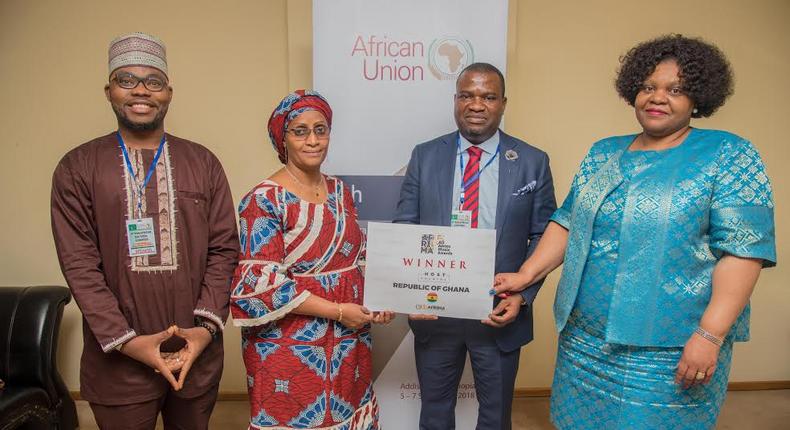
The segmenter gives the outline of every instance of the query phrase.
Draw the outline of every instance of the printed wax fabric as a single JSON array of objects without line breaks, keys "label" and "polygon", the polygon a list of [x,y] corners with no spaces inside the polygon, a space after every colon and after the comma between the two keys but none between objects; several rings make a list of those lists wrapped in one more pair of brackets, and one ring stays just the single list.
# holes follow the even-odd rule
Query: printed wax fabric
[{"label": "printed wax fabric", "polygon": [[378,407],[372,388],[371,336],[368,326],[353,330],[334,320],[296,314],[294,310],[312,294],[333,302],[362,304],[364,280],[359,264],[364,256],[364,235],[358,226],[351,194],[338,179],[327,177],[328,197],[324,204],[315,204],[304,201],[269,179],[256,187],[241,201],[239,208],[242,255],[234,278],[231,305],[234,322],[242,327],[242,345],[251,404],[250,429],[270,428],[283,429],[378,429]]}]

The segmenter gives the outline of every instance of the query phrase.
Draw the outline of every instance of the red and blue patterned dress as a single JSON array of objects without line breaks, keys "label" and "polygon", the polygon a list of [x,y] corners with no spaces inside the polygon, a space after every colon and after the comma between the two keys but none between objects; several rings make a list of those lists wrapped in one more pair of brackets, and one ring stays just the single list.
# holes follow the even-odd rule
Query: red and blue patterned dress
[{"label": "red and blue patterned dress", "polygon": [[313,294],[336,303],[362,303],[364,280],[359,264],[364,257],[364,236],[357,223],[356,212],[350,191],[336,178],[326,177],[328,200],[321,205],[304,201],[275,182],[266,179],[243,198],[239,207],[240,220],[241,258],[234,276],[231,309],[235,324],[242,327],[242,343],[251,407],[250,429],[330,429],[335,430],[378,429],[378,405],[372,390],[371,338],[368,326],[353,330],[334,320],[296,314],[291,312]]}]

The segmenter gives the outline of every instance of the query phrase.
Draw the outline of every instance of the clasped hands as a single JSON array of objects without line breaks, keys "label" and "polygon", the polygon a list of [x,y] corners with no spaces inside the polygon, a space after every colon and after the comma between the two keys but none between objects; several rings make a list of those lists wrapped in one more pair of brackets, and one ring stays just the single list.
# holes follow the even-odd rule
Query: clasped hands
[{"label": "clasped hands", "polygon": [[[125,343],[120,352],[125,355],[149,366],[162,375],[171,385],[177,391],[183,387],[187,374],[199,356],[212,340],[211,334],[204,327],[181,328],[174,325],[156,334],[137,336]],[[177,336],[185,340],[185,345],[181,350],[174,352],[160,352],[160,345],[173,336]]]},{"label": "clasped hands", "polygon": [[[491,291],[492,295],[497,295],[502,299],[492,311],[487,319],[481,320],[482,324],[497,328],[502,328],[514,321],[521,309],[523,299],[520,292],[524,290],[530,283],[526,276],[520,273],[501,273],[494,276],[494,287]],[[410,314],[409,318],[413,320],[437,320],[439,317],[435,315],[423,314]]]}]

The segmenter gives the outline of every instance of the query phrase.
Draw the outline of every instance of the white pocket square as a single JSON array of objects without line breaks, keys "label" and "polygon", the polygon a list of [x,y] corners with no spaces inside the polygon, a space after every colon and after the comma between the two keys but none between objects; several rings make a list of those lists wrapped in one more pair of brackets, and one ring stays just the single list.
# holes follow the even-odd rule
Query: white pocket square
[{"label": "white pocket square", "polygon": [[535,190],[536,185],[536,181],[534,180],[529,183],[518,189],[514,192],[511,194],[514,196],[519,196],[527,194]]}]

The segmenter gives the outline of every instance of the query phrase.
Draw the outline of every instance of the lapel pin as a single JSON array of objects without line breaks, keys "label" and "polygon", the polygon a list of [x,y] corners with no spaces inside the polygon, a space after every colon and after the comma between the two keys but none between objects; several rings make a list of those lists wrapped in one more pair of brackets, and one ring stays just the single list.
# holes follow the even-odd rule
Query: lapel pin
[{"label": "lapel pin", "polygon": [[513,161],[517,159],[518,159],[518,155],[515,150],[510,149],[505,152],[505,158],[509,161]]}]

